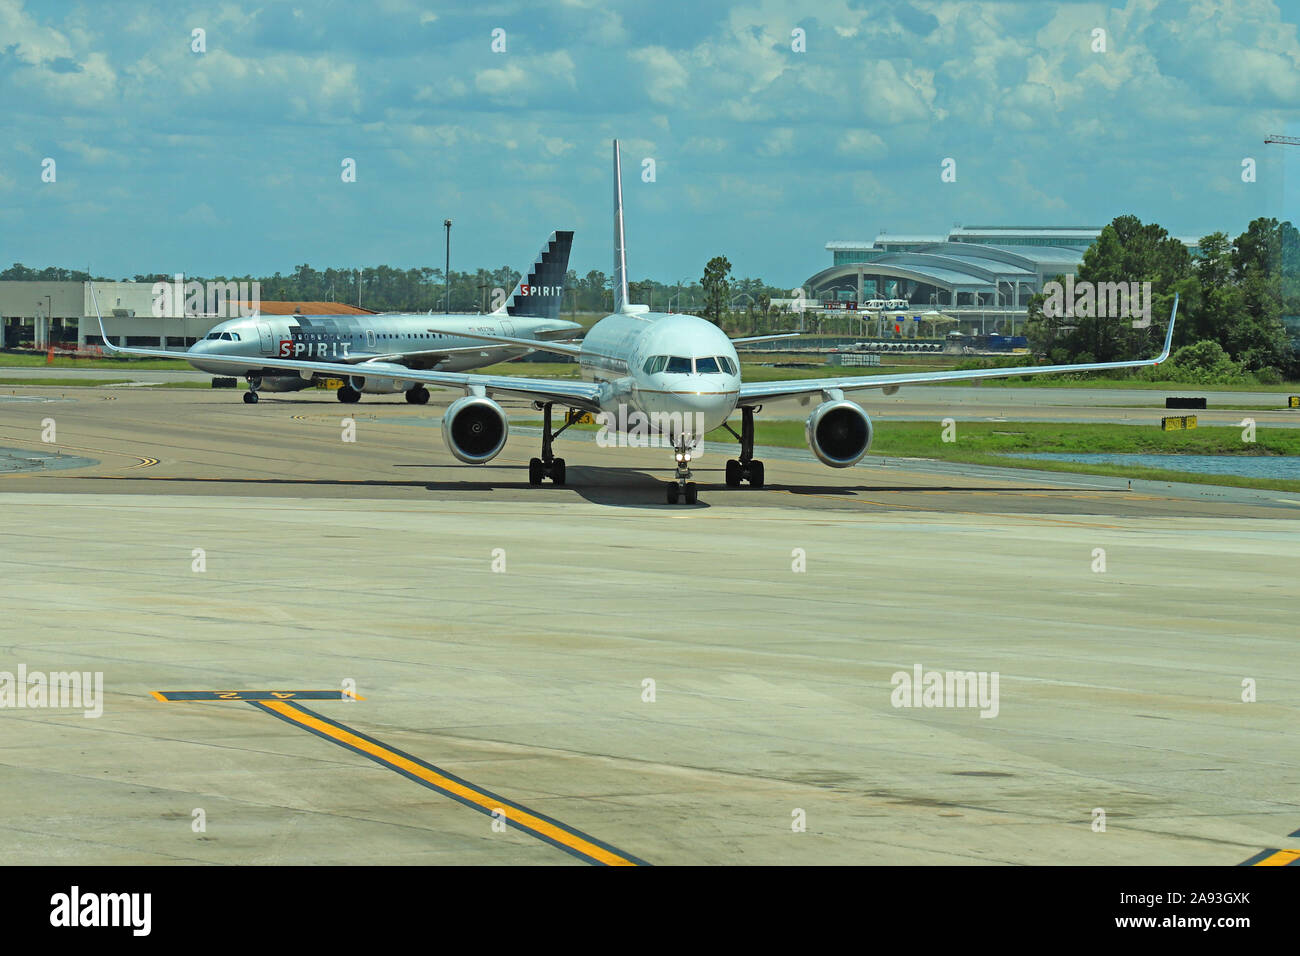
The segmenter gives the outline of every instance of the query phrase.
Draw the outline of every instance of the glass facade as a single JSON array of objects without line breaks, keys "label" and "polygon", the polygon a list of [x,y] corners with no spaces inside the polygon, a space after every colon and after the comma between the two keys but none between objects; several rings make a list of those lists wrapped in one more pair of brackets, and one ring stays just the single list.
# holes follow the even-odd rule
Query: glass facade
[{"label": "glass facade", "polygon": [[835,251],[833,255],[834,260],[833,264],[837,266],[872,261],[879,258],[885,254],[887,250],[881,249],[863,250]]},{"label": "glass facade", "polygon": [[967,236],[953,236],[949,241],[977,244],[982,244],[1010,246],[1059,247],[1090,245],[1095,240],[1087,238],[1059,238],[1047,236],[1013,237],[1006,237],[993,235],[983,236]]}]

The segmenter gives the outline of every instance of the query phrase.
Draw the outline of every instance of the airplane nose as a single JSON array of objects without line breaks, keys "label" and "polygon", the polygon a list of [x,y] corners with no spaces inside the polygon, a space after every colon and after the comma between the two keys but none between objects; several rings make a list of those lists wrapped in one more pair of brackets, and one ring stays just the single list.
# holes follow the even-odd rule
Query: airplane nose
[{"label": "airplane nose", "polygon": [[736,397],[736,391],[727,388],[727,383],[707,381],[701,381],[696,387],[673,389],[674,405],[691,414],[699,416],[703,422],[705,431],[718,427],[731,413]]}]

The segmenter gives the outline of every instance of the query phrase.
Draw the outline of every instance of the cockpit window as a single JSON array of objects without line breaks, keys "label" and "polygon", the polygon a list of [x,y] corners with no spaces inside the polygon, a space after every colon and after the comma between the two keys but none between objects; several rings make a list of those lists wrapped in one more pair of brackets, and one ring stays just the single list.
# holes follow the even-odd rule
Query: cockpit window
[{"label": "cockpit window", "polygon": [[737,372],[733,362],[727,356],[717,356],[717,362],[720,368],[727,373],[733,375],[737,374]]},{"label": "cockpit window", "polygon": [[228,332],[222,332],[220,335],[220,339],[226,341],[231,341],[231,334]]},{"label": "cockpit window", "polygon": [[666,371],[670,373],[685,373],[689,374],[693,371],[692,366],[692,359],[688,357],[683,357],[673,356],[668,358],[666,367]]},{"label": "cockpit window", "polygon": [[717,359],[713,357],[700,357],[695,359],[695,368],[697,373],[717,373],[719,370]]},{"label": "cockpit window", "polygon": [[215,340],[220,339],[222,333],[216,332],[209,332],[205,337],[206,339],[211,340]]}]

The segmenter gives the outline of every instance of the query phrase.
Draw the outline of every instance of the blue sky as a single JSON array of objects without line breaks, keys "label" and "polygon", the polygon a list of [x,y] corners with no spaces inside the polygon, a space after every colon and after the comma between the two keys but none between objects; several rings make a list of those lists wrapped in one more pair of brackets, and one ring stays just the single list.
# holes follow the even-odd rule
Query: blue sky
[{"label": "blue sky", "polygon": [[[623,140],[630,272],[667,281],[698,278],[709,256],[727,254],[736,274],[794,286],[830,261],[824,242],[894,232],[943,232],[954,224],[1099,225],[1124,212],[1160,222],[1176,234],[1236,233],[1257,214],[1300,220],[1300,147],[1263,146],[1270,131],[1300,136],[1300,1],[1131,0],[1127,3],[758,1],[737,4],[588,2],[440,4],[390,0],[374,3],[0,2],[0,262],[85,268],[113,276],[155,271],[212,274],[289,272],[296,265],[439,265],[443,218],[453,218],[453,268],[527,264],[550,229],[576,229],[572,267],[610,271],[610,139]],[[957,182],[940,182],[941,162],[956,160]],[[356,160],[357,182],[341,181],[342,159]],[[191,52],[194,28],[206,30],[206,53]],[[1257,161],[1257,182],[1240,180],[1245,158]],[[45,158],[55,159],[57,181],[40,181]],[[645,158],[655,160],[655,182],[641,181]],[[491,49],[497,29],[505,31],[505,53]],[[791,49],[796,28],[805,35],[805,53]],[[1094,52],[1096,29],[1105,30],[1106,52]]]}]

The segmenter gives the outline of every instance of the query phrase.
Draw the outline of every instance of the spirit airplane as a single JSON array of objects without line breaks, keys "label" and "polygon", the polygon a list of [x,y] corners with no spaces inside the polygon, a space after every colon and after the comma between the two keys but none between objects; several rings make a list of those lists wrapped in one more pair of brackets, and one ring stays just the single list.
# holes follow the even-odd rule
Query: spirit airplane
[{"label": "spirit airplane", "polygon": [[[573,236],[572,230],[552,233],[530,271],[500,308],[489,314],[419,314],[250,316],[219,323],[185,353],[165,352],[168,357],[182,357],[204,372],[242,375],[249,383],[243,401],[256,404],[259,389],[275,392],[294,391],[311,387],[318,378],[340,378],[345,383],[336,391],[339,402],[358,402],[362,393],[377,394],[404,392],[408,403],[426,404],[430,394],[424,384],[399,377],[410,370],[464,371],[516,358],[537,345],[488,343],[467,333],[513,336],[523,340],[572,339],[580,324],[559,320],[562,293]],[[349,372],[325,375],[279,368],[264,361],[269,358],[304,358],[354,366]],[[227,360],[234,355],[245,360],[234,366]]]},{"label": "spirit airplane", "polygon": [[[1117,362],[743,383],[735,344],[756,339],[729,339],[715,324],[693,315],[656,313],[628,301],[620,157],[617,140],[614,144],[614,311],[595,324],[579,344],[544,343],[503,335],[476,333],[471,337],[490,343],[524,346],[574,356],[581,365],[583,382],[435,371],[410,371],[396,377],[402,381],[463,390],[464,395],[449,406],[442,417],[443,438],[454,457],[469,464],[483,464],[501,453],[509,433],[507,414],[494,398],[505,397],[528,400],[544,412],[540,458],[529,461],[529,481],[536,486],[547,479],[560,486],[565,483],[565,461],[553,455],[552,442],[570,423],[552,431],[552,406],[597,414],[601,420],[628,430],[655,422],[676,458],[676,475],[665,489],[668,503],[696,503],[698,493],[690,469],[691,452],[706,433],[722,425],[739,441],[739,455],[725,464],[726,485],[764,486],[764,463],[754,458],[754,416],[765,406],[784,401],[812,407],[804,432],[813,455],[831,468],[854,466],[870,449],[875,428],[866,411],[844,394],[876,388],[890,395],[904,385],[975,380],[1001,377],[1142,367],[1159,364],[1169,356],[1177,304],[1175,299],[1161,354],[1152,359]],[[322,375],[337,375],[352,371],[348,365],[299,359],[267,359],[266,367]],[[739,434],[725,423],[737,409],[742,416]],[[114,353],[152,355],[156,352],[108,347]]]}]

